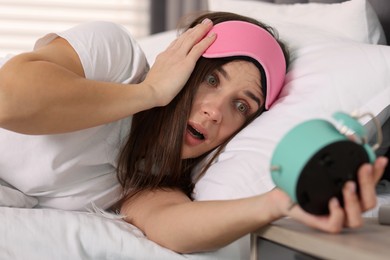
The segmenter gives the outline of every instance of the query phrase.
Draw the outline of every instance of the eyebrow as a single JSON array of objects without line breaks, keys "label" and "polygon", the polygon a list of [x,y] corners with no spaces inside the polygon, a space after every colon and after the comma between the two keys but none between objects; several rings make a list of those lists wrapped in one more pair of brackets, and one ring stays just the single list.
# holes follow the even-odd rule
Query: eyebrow
[{"label": "eyebrow", "polygon": [[245,91],[244,93],[250,98],[256,102],[259,108],[261,107],[260,103],[261,105],[260,99],[251,92],[249,91]]},{"label": "eyebrow", "polygon": [[226,70],[221,67],[220,67],[216,69],[218,70],[217,71],[221,73],[227,80],[230,80],[231,79],[227,72],[226,71]]},{"label": "eyebrow", "polygon": [[[246,91],[243,93],[256,102],[259,108],[261,107],[261,102],[259,98],[254,94],[250,91]],[[223,76],[224,77],[228,80],[230,80],[230,77],[226,71],[227,70],[225,70],[221,67],[216,70],[221,73]],[[258,87],[261,89],[261,86]]]}]

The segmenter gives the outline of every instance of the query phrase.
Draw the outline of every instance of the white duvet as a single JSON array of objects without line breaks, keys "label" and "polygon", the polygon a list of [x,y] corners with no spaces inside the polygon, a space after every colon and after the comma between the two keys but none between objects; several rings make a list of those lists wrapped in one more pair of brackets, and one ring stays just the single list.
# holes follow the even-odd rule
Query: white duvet
[{"label": "white duvet", "polygon": [[36,204],[36,199],[25,195],[17,190],[2,184],[0,188],[0,259],[37,259],[41,260],[80,259],[165,259],[173,260],[179,259],[248,259],[249,247],[249,242],[246,237],[226,247],[214,252],[191,254],[178,254],[163,247],[147,239],[139,229],[125,222],[113,214],[103,214],[98,211],[93,213],[68,211],[53,209],[30,208]]}]

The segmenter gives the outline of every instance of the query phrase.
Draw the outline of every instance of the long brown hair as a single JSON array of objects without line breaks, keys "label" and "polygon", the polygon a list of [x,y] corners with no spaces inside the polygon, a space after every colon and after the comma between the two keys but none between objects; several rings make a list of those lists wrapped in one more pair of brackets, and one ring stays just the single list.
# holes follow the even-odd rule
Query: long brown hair
[{"label": "long brown hair", "polygon": [[[183,140],[194,97],[199,85],[204,81],[205,77],[233,59],[229,58],[209,59],[201,57],[197,62],[193,72],[184,87],[179,93],[167,106],[154,108],[134,114],[128,140],[120,154],[118,162],[118,179],[123,188],[123,200],[127,199],[146,189],[172,188],[181,190],[190,197],[194,186],[191,178],[191,174],[195,166],[204,159],[210,152],[195,158],[181,159]],[[250,22],[262,27],[271,33],[278,40],[276,35],[271,28],[253,19],[235,14],[224,12],[215,12],[201,14],[187,26],[185,30],[194,26],[206,18],[211,19],[214,24],[230,20],[238,20]],[[208,159],[202,171],[203,174],[232,137],[262,112],[262,108],[235,133],[219,147],[212,157]],[[288,65],[288,53],[283,43],[279,42],[286,56],[286,65]]]}]

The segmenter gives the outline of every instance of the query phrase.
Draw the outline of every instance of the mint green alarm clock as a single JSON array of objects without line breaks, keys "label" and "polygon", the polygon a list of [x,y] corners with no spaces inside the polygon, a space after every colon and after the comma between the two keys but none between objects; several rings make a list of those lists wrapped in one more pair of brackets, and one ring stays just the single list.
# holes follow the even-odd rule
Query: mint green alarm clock
[{"label": "mint green alarm clock", "polygon": [[297,125],[286,134],[280,141],[274,150],[271,162],[271,175],[275,184],[289,195],[292,200],[297,203],[306,211],[312,214],[321,215],[329,214],[328,205],[329,200],[333,197],[337,197],[343,206],[342,188],[346,181],[350,180],[357,181],[357,172],[359,167],[364,163],[368,162],[373,163],[376,157],[374,152],[379,146],[381,133],[379,124],[372,115],[378,129],[378,143],[371,147],[367,142],[367,138],[365,128],[357,121],[358,117],[353,117],[347,114],[341,112],[337,112],[332,116],[336,120],[335,124],[329,121],[321,119],[317,119],[309,120]]}]

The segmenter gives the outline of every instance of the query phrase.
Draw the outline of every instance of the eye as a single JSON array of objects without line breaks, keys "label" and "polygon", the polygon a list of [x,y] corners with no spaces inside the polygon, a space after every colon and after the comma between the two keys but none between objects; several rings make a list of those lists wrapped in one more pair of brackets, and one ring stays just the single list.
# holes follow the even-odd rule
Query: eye
[{"label": "eye", "polygon": [[217,86],[219,82],[218,77],[214,74],[210,74],[208,75],[207,75],[205,80],[208,85],[213,86]]},{"label": "eye", "polygon": [[245,115],[248,115],[250,110],[249,104],[248,106],[245,102],[240,101],[236,101],[235,104],[235,106],[238,111],[239,112]]}]

